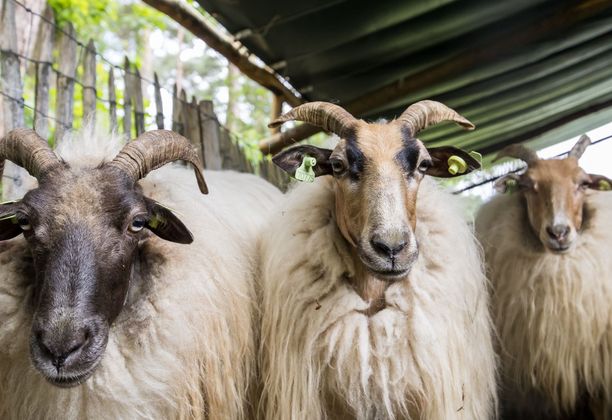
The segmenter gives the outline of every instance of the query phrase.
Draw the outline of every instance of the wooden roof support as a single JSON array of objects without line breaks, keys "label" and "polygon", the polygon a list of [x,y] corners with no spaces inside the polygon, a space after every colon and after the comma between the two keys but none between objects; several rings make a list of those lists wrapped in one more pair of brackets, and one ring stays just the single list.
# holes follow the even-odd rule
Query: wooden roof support
[{"label": "wooden roof support", "polygon": [[268,69],[260,67],[251,61],[248,56],[239,51],[234,45],[221,37],[205,20],[203,15],[195,8],[183,0],[143,0],[149,5],[170,17],[188,30],[226,58],[248,77],[270,90],[275,94],[283,97],[284,101],[295,107],[304,101],[295,95],[288,87],[284,85],[275,73]]},{"label": "wooden roof support", "polygon": [[[518,47],[544,38],[554,31],[560,31],[609,8],[610,0],[585,0],[573,4],[560,10],[539,22],[537,26],[528,26],[519,31],[515,28],[512,34],[502,33],[495,39],[489,39],[485,46],[460,55],[433,68],[428,68],[404,80],[398,80],[383,87],[374,92],[368,93],[341,105],[355,116],[364,115],[367,111],[384,106],[426,86],[430,86],[453,75],[481,64],[510,54]],[[322,130],[315,127],[301,125],[281,133],[275,134],[261,141],[259,147],[262,152],[274,154],[291,144],[302,140]],[[489,46],[495,44],[495,49]]]}]

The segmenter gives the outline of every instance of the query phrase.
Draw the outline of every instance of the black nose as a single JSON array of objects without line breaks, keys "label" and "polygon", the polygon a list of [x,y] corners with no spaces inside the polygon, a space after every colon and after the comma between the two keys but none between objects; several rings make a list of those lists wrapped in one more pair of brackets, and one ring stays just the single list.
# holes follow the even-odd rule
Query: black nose
[{"label": "black nose", "polygon": [[551,227],[550,226],[546,228],[547,233],[548,233],[551,238],[558,241],[562,241],[566,239],[570,231],[570,227],[567,225],[562,224],[558,224]]},{"label": "black nose", "polygon": [[59,371],[64,365],[69,357],[77,354],[81,351],[88,341],[91,335],[91,330],[87,327],[84,327],[58,334],[56,332],[40,329],[35,332],[35,340],[40,350],[41,356],[46,359]]},{"label": "black nose", "polygon": [[386,240],[377,235],[375,235],[371,238],[370,243],[373,249],[380,255],[384,257],[393,258],[403,250],[407,245],[407,234],[402,235],[404,239],[396,240],[397,241]]}]

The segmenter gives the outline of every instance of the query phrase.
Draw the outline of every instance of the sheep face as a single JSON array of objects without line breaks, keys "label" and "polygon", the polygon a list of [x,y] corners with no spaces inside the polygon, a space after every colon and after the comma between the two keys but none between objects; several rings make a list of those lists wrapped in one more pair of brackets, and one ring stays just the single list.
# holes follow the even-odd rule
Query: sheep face
[{"label": "sheep face", "polygon": [[414,234],[417,220],[416,205],[419,185],[425,175],[450,177],[448,159],[455,154],[470,162],[471,170],[479,165],[466,152],[450,147],[428,149],[397,121],[386,124],[370,124],[360,121],[354,125],[354,130],[341,140],[333,150],[320,149],[313,146],[299,146],[281,153],[274,158],[275,163],[293,175],[305,156],[315,157],[318,161],[314,168],[316,175],[330,175],[334,177],[336,196],[336,222],[345,239],[354,247],[360,260],[368,271],[377,278],[389,281],[399,280],[406,277],[418,255],[418,245]]},{"label": "sheep face", "polygon": [[126,304],[130,280],[141,278],[138,244],[153,234],[171,242],[192,243],[192,236],[183,224],[167,209],[143,195],[137,181],[151,170],[178,159],[186,160],[193,165],[201,192],[207,192],[196,153],[186,139],[174,133],[160,130],[146,133],[124,147],[113,160],[93,169],[73,168],[58,159],[39,136],[31,130],[16,129],[0,140],[0,176],[5,157],[26,168],[39,182],[39,187],[27,193],[20,202],[0,204],[0,241],[13,238],[23,233],[31,252],[34,275],[31,281],[31,306],[32,320],[30,341],[31,359],[34,366],[50,383],[63,388],[78,385],[92,375],[105,350],[111,326]]},{"label": "sheep face", "polygon": [[40,187],[31,191],[18,203],[2,206],[2,214],[15,217],[4,221],[4,232],[22,230],[32,254],[35,273],[32,299],[34,306],[30,345],[32,362],[45,378],[54,385],[65,387],[79,384],[92,374],[105,349],[110,327],[121,311],[125,302],[139,242],[154,232],[167,239],[187,243],[191,241],[191,235],[178,219],[158,204],[142,195],[139,188],[128,176],[113,168],[104,168],[75,172],[67,168],[57,171],[57,176],[47,177]]},{"label": "sheep face", "polygon": [[574,245],[582,228],[585,203],[588,190],[611,190],[612,181],[601,175],[587,174],[579,165],[578,160],[590,142],[588,136],[582,136],[572,150],[567,158],[540,160],[534,152],[519,145],[513,145],[501,152],[498,157],[507,156],[517,157],[527,162],[528,166],[523,174],[510,174],[498,180],[495,186],[498,191],[505,192],[516,186],[524,198],[528,220],[533,231],[546,250],[555,253],[564,253],[570,251]]}]

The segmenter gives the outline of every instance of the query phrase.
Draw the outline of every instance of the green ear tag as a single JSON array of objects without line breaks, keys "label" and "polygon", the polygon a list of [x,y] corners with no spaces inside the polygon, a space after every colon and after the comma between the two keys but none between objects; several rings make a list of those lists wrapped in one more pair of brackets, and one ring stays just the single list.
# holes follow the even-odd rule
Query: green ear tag
[{"label": "green ear tag", "polygon": [[295,173],[294,178],[299,181],[306,182],[310,182],[310,183],[314,182],[315,174],[313,168],[317,163],[315,158],[305,155],[301,164],[297,169]]},{"label": "green ear tag", "polygon": [[448,160],[448,172],[452,175],[461,174],[465,173],[468,167],[464,159],[456,155],[452,155]]},{"label": "green ear tag", "polygon": [[12,214],[11,214],[0,218],[0,221],[9,220],[14,224],[18,224],[18,221],[16,215]]},{"label": "green ear tag", "polygon": [[482,154],[476,151],[470,151],[468,154],[477,161],[478,161],[479,165],[482,166]]},{"label": "green ear tag", "polygon": [[604,191],[608,191],[612,189],[612,187],[608,181],[603,179],[600,179],[598,183],[598,190]]},{"label": "green ear tag", "polygon": [[512,178],[505,180],[506,193],[512,193],[518,189],[518,181],[515,179],[510,179]]},{"label": "green ear tag", "polygon": [[161,217],[157,216],[156,216],[152,218],[151,218],[147,224],[150,228],[155,229],[159,226],[159,225],[164,223],[164,221]]}]

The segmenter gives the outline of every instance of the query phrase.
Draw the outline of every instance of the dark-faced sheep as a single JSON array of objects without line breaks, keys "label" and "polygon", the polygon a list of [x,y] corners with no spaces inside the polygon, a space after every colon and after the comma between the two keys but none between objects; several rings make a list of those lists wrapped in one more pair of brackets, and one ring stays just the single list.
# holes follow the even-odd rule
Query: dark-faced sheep
[{"label": "dark-faced sheep", "polygon": [[609,419],[612,412],[612,259],[609,254],[612,241],[612,194],[597,191],[611,189],[612,181],[602,176],[588,174],[579,165],[578,160],[591,140],[583,136],[565,159],[539,159],[535,152],[521,145],[511,145],[498,155],[519,158],[528,164],[522,174],[511,174],[500,179],[496,186],[499,191],[508,193],[496,197],[482,207],[476,219],[476,230],[485,250],[488,271],[494,290],[493,299],[494,317],[501,339],[500,354],[503,365],[503,411],[506,418],[562,419],[579,418],[580,412],[592,411],[596,419]]},{"label": "dark-faced sheep", "polygon": [[195,185],[192,171],[182,167],[166,167],[147,175],[151,171],[175,160],[185,160],[193,166],[200,192],[207,190],[196,153],[186,139],[169,131],[149,131],[127,145],[116,155],[115,140],[83,134],[56,155],[35,132],[25,129],[14,130],[0,140],[0,162],[8,159],[22,166],[38,180],[38,187],[28,192],[20,202],[0,204],[0,261],[0,419],[240,419],[247,414],[247,394],[255,357],[252,317],[254,294],[251,265],[254,238],[265,212],[269,211],[278,192],[262,180],[250,175],[211,172],[206,175],[215,191],[204,199]]},{"label": "dark-faced sheep", "polygon": [[[299,185],[288,194],[278,213],[274,216],[261,245],[262,330],[261,361],[264,389],[261,410],[265,419],[488,419],[494,414],[496,405],[495,368],[485,279],[479,248],[455,198],[441,191],[429,176],[448,177],[480,167],[478,162],[467,153],[453,147],[427,148],[417,137],[420,130],[448,119],[470,129],[473,124],[439,102],[423,101],[410,106],[398,119],[387,123],[369,123],[355,118],[339,106],[318,102],[298,106],[273,124],[299,119],[339,135],[339,142],[333,150],[300,145],[278,154],[273,160],[292,176],[307,156],[316,158],[314,183]],[[456,161],[463,162],[463,168],[452,167]]]}]

